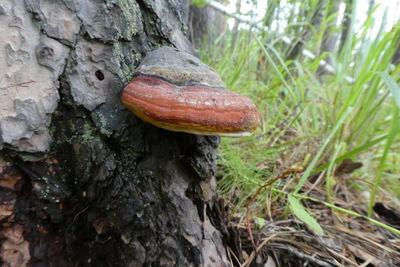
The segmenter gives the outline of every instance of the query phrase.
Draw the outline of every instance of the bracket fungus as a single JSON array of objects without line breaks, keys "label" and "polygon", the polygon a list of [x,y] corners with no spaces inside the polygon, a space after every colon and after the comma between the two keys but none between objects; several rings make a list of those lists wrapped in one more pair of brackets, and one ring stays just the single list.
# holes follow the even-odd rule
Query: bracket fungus
[{"label": "bracket fungus", "polygon": [[127,108],[143,120],[156,126],[164,129],[201,135],[229,136],[234,137],[248,136],[255,130],[260,122],[260,114],[251,100],[246,97],[226,89],[219,75],[210,67],[191,55],[171,47],[162,47],[148,53],[137,69],[132,80],[124,90],[122,97],[122,101]]}]

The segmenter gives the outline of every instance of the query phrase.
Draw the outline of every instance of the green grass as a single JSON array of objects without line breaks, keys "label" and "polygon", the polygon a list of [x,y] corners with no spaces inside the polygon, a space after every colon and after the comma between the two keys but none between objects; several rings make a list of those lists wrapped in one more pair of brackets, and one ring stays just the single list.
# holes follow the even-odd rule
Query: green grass
[{"label": "green grass", "polygon": [[[355,172],[360,179],[348,184],[352,190],[369,191],[370,198],[365,200],[365,205],[371,213],[374,202],[382,197],[379,193],[385,190],[394,200],[400,197],[400,149],[400,121],[399,116],[400,90],[396,83],[400,78],[400,66],[391,66],[391,60],[400,42],[400,25],[395,26],[389,33],[381,31],[377,38],[370,40],[366,37],[372,26],[370,17],[358,32],[351,32],[341,53],[324,54],[313,60],[299,56],[293,60],[285,60],[286,47],[274,33],[240,31],[234,49],[230,47],[232,35],[228,30],[216,41],[210,50],[199,50],[203,61],[215,68],[224,80],[228,89],[238,92],[253,99],[262,114],[262,124],[253,136],[240,139],[223,138],[220,148],[219,164],[220,168],[219,191],[232,201],[232,212],[239,212],[244,210],[248,201],[263,184],[285,172],[296,164],[304,167],[304,171],[278,180],[270,187],[258,194],[256,203],[260,206],[257,216],[265,218],[272,202],[286,199],[284,192],[292,197],[289,206],[295,214],[299,212],[296,207],[298,203],[293,198],[307,198],[306,194],[303,190],[304,185],[311,175],[322,171],[328,204],[333,205],[332,200],[335,196],[334,186],[337,181],[334,173],[335,167],[347,158],[362,162],[364,166]],[[328,56],[331,58],[336,71],[335,75],[317,76],[318,62]],[[315,30],[315,36],[305,45],[311,47],[321,43],[321,34]],[[351,76],[355,79],[354,83],[347,82],[344,75]],[[327,16],[325,24],[332,20],[332,16]]]}]

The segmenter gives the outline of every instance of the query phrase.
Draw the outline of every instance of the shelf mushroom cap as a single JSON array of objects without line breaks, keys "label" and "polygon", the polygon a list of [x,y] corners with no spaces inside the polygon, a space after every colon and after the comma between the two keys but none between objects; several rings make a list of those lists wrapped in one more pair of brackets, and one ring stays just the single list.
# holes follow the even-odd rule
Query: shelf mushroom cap
[{"label": "shelf mushroom cap", "polygon": [[218,74],[210,67],[191,55],[170,47],[163,47],[148,53],[139,66],[132,80],[124,90],[122,97],[122,101],[127,108],[143,120],[158,127],[173,131],[184,132],[201,135],[229,136],[234,137],[248,136],[256,129],[260,122],[260,115],[254,104],[249,98],[225,89],[224,84]]}]

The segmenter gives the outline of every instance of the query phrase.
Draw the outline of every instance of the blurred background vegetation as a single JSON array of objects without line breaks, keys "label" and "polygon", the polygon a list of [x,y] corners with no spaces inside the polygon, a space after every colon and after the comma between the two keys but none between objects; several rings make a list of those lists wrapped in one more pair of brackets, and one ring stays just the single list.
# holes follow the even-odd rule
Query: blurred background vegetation
[{"label": "blurred background vegetation", "polygon": [[191,8],[191,37],[202,60],[212,66],[222,77],[228,88],[252,98],[262,114],[262,125],[252,137],[237,139],[223,138],[220,148],[219,169],[219,190],[230,207],[230,214],[240,220],[253,219],[259,223],[293,214],[317,232],[323,233],[322,216],[307,203],[315,201],[339,216],[362,217],[366,221],[400,235],[399,228],[379,217],[378,207],[384,204],[393,207],[400,207],[400,120],[399,116],[400,98],[400,46],[399,1],[390,1],[386,4],[375,1],[331,0],[281,1],[277,0],[261,1],[234,0],[222,2],[195,0]]}]

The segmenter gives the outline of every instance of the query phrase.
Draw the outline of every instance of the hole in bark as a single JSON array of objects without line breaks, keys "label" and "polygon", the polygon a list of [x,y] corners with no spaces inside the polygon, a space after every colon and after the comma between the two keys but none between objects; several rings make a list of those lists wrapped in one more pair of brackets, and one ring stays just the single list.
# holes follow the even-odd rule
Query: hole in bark
[{"label": "hole in bark", "polygon": [[101,81],[104,80],[105,76],[104,75],[100,70],[98,70],[95,72],[95,77],[96,75],[97,79]]}]

